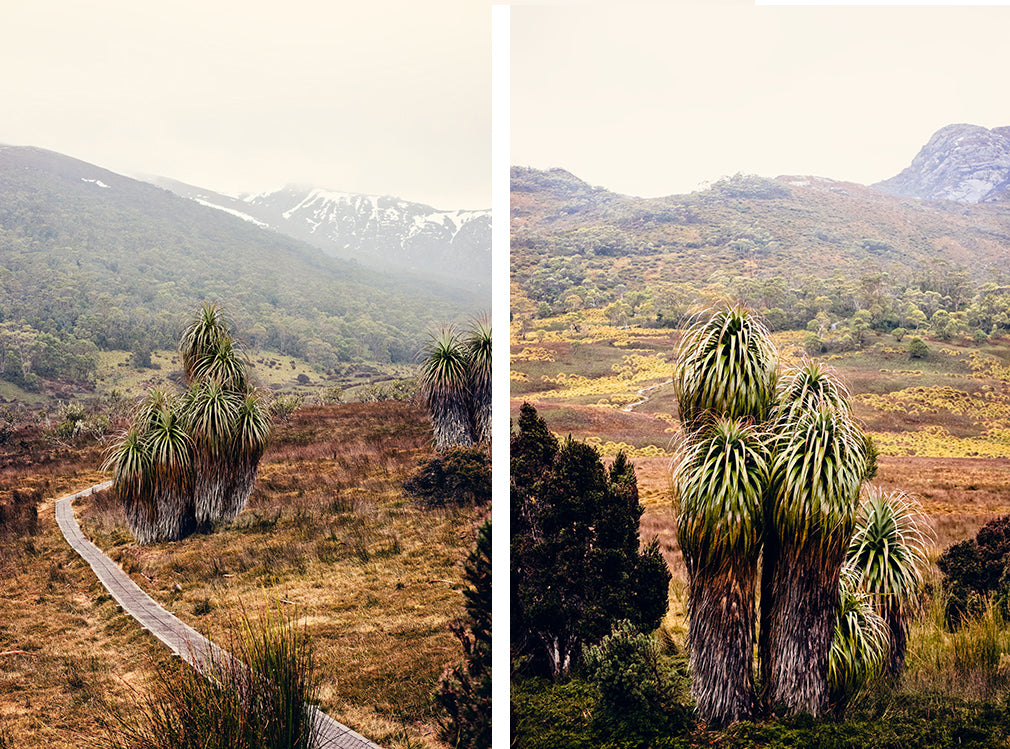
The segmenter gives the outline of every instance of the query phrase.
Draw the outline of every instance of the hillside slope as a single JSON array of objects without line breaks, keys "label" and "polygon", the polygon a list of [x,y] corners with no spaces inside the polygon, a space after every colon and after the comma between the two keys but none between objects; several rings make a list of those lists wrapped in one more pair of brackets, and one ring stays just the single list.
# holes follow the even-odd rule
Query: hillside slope
[{"label": "hillside slope", "polygon": [[871,288],[864,297],[845,304],[868,308],[881,301],[872,297],[882,284],[897,287],[895,294],[913,284],[923,293],[935,289],[954,311],[963,307],[974,283],[999,280],[1010,258],[1010,206],[1004,203],[974,204],[923,201],[887,195],[866,186],[815,177],[782,176],[774,180],[742,175],[724,179],[703,192],[650,199],[627,197],[591,186],[564,170],[543,171],[513,166],[511,200],[513,309],[523,315],[535,314],[544,303],[555,312],[627,301],[628,291],[646,292],[656,311],[671,312],[703,299],[727,295],[749,298],[760,306],[786,309],[825,296],[834,301],[840,285],[866,282]]},{"label": "hillside slope", "polygon": [[383,274],[326,256],[316,248],[155,187],[78,160],[36,148],[1,147],[0,156],[0,297],[3,301],[0,354],[0,376],[28,381],[28,375],[53,376],[38,364],[65,356],[85,357],[96,349],[174,348],[182,325],[203,300],[223,303],[250,344],[303,358],[324,369],[355,361],[410,361],[432,328],[488,308],[489,296],[403,275]]}]

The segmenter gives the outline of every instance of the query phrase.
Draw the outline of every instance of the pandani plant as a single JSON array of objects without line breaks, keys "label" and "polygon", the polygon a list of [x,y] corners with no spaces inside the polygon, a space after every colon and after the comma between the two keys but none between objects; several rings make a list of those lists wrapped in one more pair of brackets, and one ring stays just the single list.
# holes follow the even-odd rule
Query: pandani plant
[{"label": "pandani plant", "polygon": [[861,482],[865,468],[865,440],[848,415],[823,402],[816,407],[801,411],[777,436],[772,471],[765,541],[765,556],[762,607],[768,607],[763,617],[762,648],[763,702],[767,708],[792,714],[805,712],[820,716],[828,707],[827,678],[829,652],[838,605],[839,576],[852,533]]},{"label": "pandani plant", "polygon": [[453,446],[470,447],[473,443],[470,424],[469,391],[470,379],[468,356],[459,335],[451,326],[442,329],[436,334],[431,335],[429,342],[423,353],[421,381],[421,394],[432,421],[435,449],[441,451]]},{"label": "pandani plant", "polygon": [[675,501],[679,504],[678,537],[688,572],[689,654],[692,676],[691,689],[699,714],[712,725],[721,725],[751,717],[755,707],[755,690],[752,663],[755,597],[763,519],[762,501],[768,482],[768,456],[762,435],[739,419],[721,418],[687,447],[674,478]]},{"label": "pandani plant", "polygon": [[175,539],[218,521],[231,520],[244,508],[255,482],[259,461],[266,448],[270,430],[269,410],[264,406],[265,395],[252,386],[247,360],[233,340],[223,310],[216,304],[205,304],[186,329],[179,344],[189,388],[183,398],[158,389],[151,389],[135,415],[133,425],[114,447],[106,464],[114,473],[114,489],[123,505],[132,531],[140,544]]},{"label": "pandani plant", "polygon": [[157,389],[152,389],[139,408],[133,424],[113,447],[104,467],[113,471],[113,489],[124,509],[130,529],[138,543],[145,544],[165,540],[175,540],[193,531],[196,525],[193,501],[194,466],[194,443],[185,428],[179,399]]},{"label": "pandani plant", "polygon": [[491,387],[492,365],[492,330],[485,316],[475,319],[466,333],[459,333],[451,326],[444,327],[430,337],[428,343],[421,353],[422,364],[420,393],[432,423],[435,449],[441,452],[452,447],[469,447],[475,445],[490,445],[492,396]]},{"label": "pandani plant", "polygon": [[749,310],[741,305],[726,305],[717,309],[708,319],[697,322],[688,329],[680,343],[674,385],[682,424],[690,432],[697,432],[717,417],[748,418],[763,423],[771,406],[775,388],[776,353],[767,330]]},{"label": "pandani plant", "polygon": [[830,709],[837,715],[841,715],[845,708],[854,697],[862,692],[880,676],[884,669],[889,649],[887,624],[878,612],[872,597],[860,584],[860,571],[847,562],[840,570],[839,605],[829,656],[828,681]]},{"label": "pandani plant", "polygon": [[244,508],[253,490],[258,470],[259,462],[268,444],[271,426],[269,412],[266,402],[266,396],[262,391],[256,390],[246,394],[240,403],[234,427],[229,468],[231,479],[221,512],[220,520],[230,520],[237,516]]},{"label": "pandani plant", "polygon": [[919,504],[915,498],[901,491],[885,492],[871,487],[862,502],[847,556],[847,563],[855,572],[857,585],[867,594],[886,625],[889,645],[885,672],[889,676],[897,676],[903,668],[907,646],[907,620],[910,606],[915,602],[922,585],[922,571],[928,564],[927,551],[930,533],[924,522]]},{"label": "pandani plant", "polygon": [[231,481],[231,467],[236,425],[240,401],[236,394],[227,390],[218,381],[209,380],[192,385],[186,395],[186,425],[193,439],[196,453],[194,490],[195,518],[199,524],[206,524],[224,517],[224,508]]},{"label": "pandani plant", "polygon": [[679,409],[687,440],[674,483],[679,508],[678,536],[688,566],[690,659],[692,668],[692,689],[701,717],[714,725],[750,717],[755,706],[751,648],[754,635],[754,594],[763,523],[763,498],[768,486],[769,460],[762,436],[745,422],[760,423],[767,417],[775,384],[775,351],[767,331],[744,306],[722,306],[706,320],[699,320],[686,332],[678,352],[678,368],[674,379]]},{"label": "pandani plant", "polygon": [[491,434],[492,391],[491,387],[492,367],[492,328],[485,317],[475,320],[463,341],[466,351],[469,370],[469,395],[471,419],[471,426],[473,441],[478,444],[491,444]]},{"label": "pandani plant", "polygon": [[[776,355],[768,333],[744,306],[724,304],[687,330],[680,345],[674,382],[687,446],[675,477],[675,495],[680,506],[678,532],[688,568],[692,688],[701,718],[715,725],[749,716],[753,697],[752,652],[745,633],[732,643],[733,655],[727,654],[729,635],[707,636],[711,632],[725,632],[727,611],[733,610],[736,632],[753,632],[753,591],[758,554],[762,553],[759,657],[762,679],[761,703],[765,710],[820,715],[830,707],[829,658],[839,612],[841,568],[852,536],[860,488],[866,474],[868,440],[851,418],[847,392],[834,374],[819,364],[807,362],[777,378]],[[708,584],[728,586],[737,596],[701,592]],[[749,539],[745,547],[734,547],[730,530]],[[731,423],[739,438],[727,439]],[[726,602],[724,609],[708,603],[712,600]]]}]

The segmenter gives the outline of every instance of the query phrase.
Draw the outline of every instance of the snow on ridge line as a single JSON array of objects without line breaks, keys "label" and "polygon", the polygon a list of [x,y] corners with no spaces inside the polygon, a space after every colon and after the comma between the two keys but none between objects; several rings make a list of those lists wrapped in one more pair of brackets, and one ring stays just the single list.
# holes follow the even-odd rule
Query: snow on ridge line
[{"label": "snow on ridge line", "polygon": [[219,205],[203,199],[196,197],[192,199],[201,205],[219,210],[264,228],[270,228],[270,225],[251,216],[240,211]]}]

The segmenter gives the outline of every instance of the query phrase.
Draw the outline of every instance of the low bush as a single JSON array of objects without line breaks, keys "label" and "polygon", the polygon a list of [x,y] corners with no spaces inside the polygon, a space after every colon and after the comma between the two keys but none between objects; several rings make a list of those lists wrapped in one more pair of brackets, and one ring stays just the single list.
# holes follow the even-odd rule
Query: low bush
[{"label": "low bush", "polygon": [[[947,548],[937,560],[937,566],[943,574],[943,587],[947,597],[946,617],[948,626],[955,630],[965,619],[980,614],[984,609],[986,600],[992,597],[1003,606],[1010,607],[1010,577],[1007,570],[1010,557],[1010,516],[1002,516],[987,523],[979,530],[975,538],[960,542]],[[1010,610],[1003,610],[1004,615],[1010,614]]]},{"label": "low bush", "polygon": [[431,459],[420,463],[418,471],[403,483],[403,488],[407,495],[416,498],[423,504],[430,507],[472,504],[485,504],[491,500],[491,459],[486,449],[478,447],[453,447]]},{"label": "low bush", "polygon": [[680,676],[668,658],[661,656],[658,646],[651,636],[637,631],[628,620],[617,622],[610,634],[598,644],[585,649],[584,662],[590,681],[595,684],[600,695],[593,719],[601,736],[638,740],[647,744],[660,737],[682,733],[689,727],[691,721],[683,703],[686,699],[687,674]]},{"label": "low bush", "polygon": [[42,496],[41,490],[37,489],[29,491],[14,489],[9,500],[0,501],[0,540],[11,538],[18,538],[35,535],[38,528],[38,518],[37,505]]}]

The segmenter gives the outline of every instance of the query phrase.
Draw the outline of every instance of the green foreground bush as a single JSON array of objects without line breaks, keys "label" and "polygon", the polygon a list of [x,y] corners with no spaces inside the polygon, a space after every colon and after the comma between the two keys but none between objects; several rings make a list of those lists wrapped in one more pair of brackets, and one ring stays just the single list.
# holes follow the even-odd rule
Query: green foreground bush
[{"label": "green foreground bush", "polygon": [[557,684],[540,678],[512,682],[512,748],[517,749],[572,749],[595,746],[604,749],[693,749],[697,747],[717,747],[721,749],[779,749],[787,747],[815,747],[819,749],[976,749],[996,749],[1010,746],[1010,705],[1006,702],[974,702],[943,695],[883,695],[875,702],[863,705],[846,720],[816,719],[806,715],[759,723],[743,722],[719,732],[692,730],[689,726],[647,738],[639,732],[617,733],[597,718],[599,692],[588,680],[576,678]]}]

